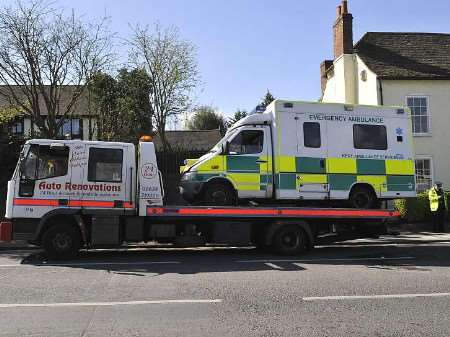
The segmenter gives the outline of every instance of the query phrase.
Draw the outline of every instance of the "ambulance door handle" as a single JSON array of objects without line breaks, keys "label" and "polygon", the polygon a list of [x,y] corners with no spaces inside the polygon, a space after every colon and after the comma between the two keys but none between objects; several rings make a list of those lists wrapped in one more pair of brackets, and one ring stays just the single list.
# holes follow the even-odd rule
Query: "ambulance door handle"
[{"label": "ambulance door handle", "polygon": [[323,168],[325,167],[325,160],[324,159],[320,159],[320,167]]},{"label": "ambulance door handle", "polygon": [[263,160],[256,160],[256,163],[267,163],[267,161]]}]

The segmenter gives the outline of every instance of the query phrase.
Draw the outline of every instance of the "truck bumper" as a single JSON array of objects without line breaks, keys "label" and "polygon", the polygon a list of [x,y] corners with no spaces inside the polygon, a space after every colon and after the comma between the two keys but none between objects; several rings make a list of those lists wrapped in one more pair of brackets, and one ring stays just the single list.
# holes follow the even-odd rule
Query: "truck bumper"
[{"label": "truck bumper", "polygon": [[201,191],[203,184],[203,182],[185,180],[187,181],[181,181],[179,187],[179,191],[182,196],[186,201],[191,202],[195,201],[198,197]]}]

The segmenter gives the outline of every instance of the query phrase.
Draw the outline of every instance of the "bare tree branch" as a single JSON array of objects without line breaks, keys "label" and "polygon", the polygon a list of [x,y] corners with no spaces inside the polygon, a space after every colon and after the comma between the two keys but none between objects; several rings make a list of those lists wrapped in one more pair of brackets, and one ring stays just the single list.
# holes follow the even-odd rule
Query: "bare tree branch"
[{"label": "bare tree branch", "polygon": [[7,99],[12,105],[21,107],[25,115],[29,116],[38,128],[41,135],[50,138],[57,137],[65,119],[73,113],[74,108],[94,75],[108,65],[112,57],[110,50],[112,35],[108,32],[106,18],[97,23],[84,23],[73,12],[69,15],[55,9],[46,0],[33,0],[25,2],[19,0],[12,6],[3,6],[0,10],[0,95]]}]

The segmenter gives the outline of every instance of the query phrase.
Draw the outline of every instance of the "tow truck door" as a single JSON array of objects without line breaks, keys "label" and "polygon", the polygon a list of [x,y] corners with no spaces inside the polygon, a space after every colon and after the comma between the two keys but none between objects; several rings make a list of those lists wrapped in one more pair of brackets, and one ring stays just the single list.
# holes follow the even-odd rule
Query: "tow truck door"
[{"label": "tow truck door", "polygon": [[83,178],[80,184],[75,184],[74,188],[81,192],[82,196],[80,204],[83,208],[92,209],[116,209],[122,211],[130,206],[130,188],[132,188],[130,181],[131,179],[129,168],[130,159],[127,151],[128,147],[122,144],[97,144],[86,144],[86,148],[87,164],[84,170]]}]

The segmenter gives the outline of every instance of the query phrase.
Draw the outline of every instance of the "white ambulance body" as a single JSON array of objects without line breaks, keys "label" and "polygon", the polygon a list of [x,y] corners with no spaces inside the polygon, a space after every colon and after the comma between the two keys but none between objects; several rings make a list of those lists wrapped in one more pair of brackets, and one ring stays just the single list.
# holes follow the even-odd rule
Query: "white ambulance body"
[{"label": "white ambulance body", "polygon": [[354,208],[375,207],[378,200],[416,196],[410,112],[407,108],[395,107],[352,105],[276,100],[263,112],[250,115],[237,122],[211,152],[195,161],[189,159],[181,183],[182,193],[188,201],[196,201],[202,198],[214,205],[214,194],[218,203],[234,203],[236,199],[285,200],[350,200]]}]

